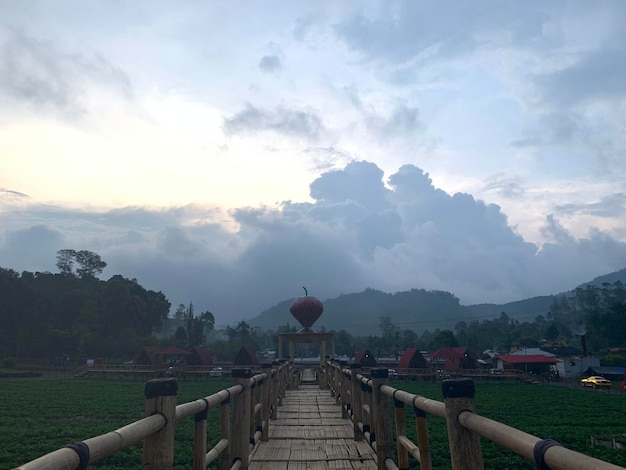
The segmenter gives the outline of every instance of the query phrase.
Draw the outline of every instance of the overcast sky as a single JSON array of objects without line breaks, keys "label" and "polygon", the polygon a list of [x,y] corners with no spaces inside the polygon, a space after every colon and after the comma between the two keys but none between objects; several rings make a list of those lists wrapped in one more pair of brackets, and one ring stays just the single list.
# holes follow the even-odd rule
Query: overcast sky
[{"label": "overcast sky", "polygon": [[174,305],[193,301],[198,310],[211,310],[220,324],[251,317],[284,299],[302,295],[302,285],[321,300],[370,287],[390,292],[415,288],[446,290],[458,296],[463,304],[510,301],[568,290],[594,277],[626,267],[626,4],[623,0],[573,1],[265,1],[24,1],[0,0],[0,266],[20,270],[56,272],[56,251],[63,248],[95,250],[109,264],[100,278],[121,274],[155,290],[162,290]]}]

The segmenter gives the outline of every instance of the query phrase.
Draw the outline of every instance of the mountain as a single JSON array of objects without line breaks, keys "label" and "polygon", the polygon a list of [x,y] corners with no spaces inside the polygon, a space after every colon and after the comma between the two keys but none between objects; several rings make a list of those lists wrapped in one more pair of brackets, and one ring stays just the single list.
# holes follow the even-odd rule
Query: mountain
[{"label": "mountain", "polygon": [[[408,329],[420,334],[425,330],[452,329],[460,321],[484,320],[497,318],[503,311],[512,319],[522,322],[533,322],[538,315],[546,316],[555,297],[566,293],[535,297],[523,300],[501,304],[478,304],[466,306],[460,305],[459,299],[449,292],[441,291],[427,291],[423,289],[413,289],[392,294],[369,288],[361,292],[341,295],[324,301],[324,312],[314,326],[315,329],[338,330],[343,329],[356,336],[378,335],[380,331],[380,317],[390,317],[391,321],[402,330]],[[289,306],[294,299],[288,299],[266,310],[248,321],[251,326],[266,329],[274,329],[287,325],[301,327],[289,312]],[[580,286],[593,285],[601,287],[603,283],[620,281],[626,284],[626,268],[618,271],[598,277]]]},{"label": "mountain", "polygon": [[527,321],[532,323],[537,315],[542,315],[545,317],[555,296],[552,295],[548,296],[543,296],[535,297],[524,300],[511,302],[503,304],[477,304],[464,307],[472,319],[482,320],[495,318],[503,311],[510,317],[521,322]]},{"label": "mountain", "polygon": [[[414,289],[392,294],[373,289],[368,289],[359,293],[346,294],[324,301],[324,312],[315,325],[315,329],[339,330],[343,329],[354,335],[378,335],[380,318],[388,315],[394,324],[403,330],[408,329],[420,332],[426,329],[453,328],[456,323],[462,320],[469,321],[466,310],[455,296],[447,292],[439,291],[430,291]],[[289,324],[299,327],[298,323],[290,314],[289,309],[292,299],[277,304],[249,321],[250,326],[272,329]]]},{"label": "mountain", "polygon": [[598,287],[602,287],[603,284],[606,283],[612,284],[620,280],[622,283],[626,283],[626,268],[625,268],[618,271],[608,274],[596,277],[591,281],[578,286],[583,288],[589,285]]}]

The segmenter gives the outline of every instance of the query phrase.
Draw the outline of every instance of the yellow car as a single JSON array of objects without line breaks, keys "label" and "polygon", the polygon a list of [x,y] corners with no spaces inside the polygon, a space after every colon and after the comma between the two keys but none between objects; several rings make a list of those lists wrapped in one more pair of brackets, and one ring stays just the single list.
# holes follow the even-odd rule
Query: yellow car
[{"label": "yellow car", "polygon": [[593,388],[600,387],[611,388],[611,381],[601,376],[591,376],[586,378],[581,379],[581,385],[584,387],[591,387]]}]

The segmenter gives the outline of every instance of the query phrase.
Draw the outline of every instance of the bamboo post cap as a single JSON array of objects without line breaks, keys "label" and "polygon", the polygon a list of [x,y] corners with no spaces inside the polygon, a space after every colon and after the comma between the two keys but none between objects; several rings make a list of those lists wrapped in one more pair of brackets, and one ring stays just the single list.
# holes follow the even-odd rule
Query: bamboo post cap
[{"label": "bamboo post cap", "polygon": [[233,369],[231,372],[231,376],[234,378],[250,378],[252,377],[252,373],[251,369]]},{"label": "bamboo post cap", "polygon": [[158,378],[150,380],[146,383],[144,393],[146,399],[154,398],[160,396],[173,396],[177,395],[178,387],[178,382],[176,378],[168,377]]},{"label": "bamboo post cap", "polygon": [[468,378],[461,378],[457,379],[447,379],[442,382],[442,390],[444,398],[474,398],[475,394],[475,389],[474,382]]}]

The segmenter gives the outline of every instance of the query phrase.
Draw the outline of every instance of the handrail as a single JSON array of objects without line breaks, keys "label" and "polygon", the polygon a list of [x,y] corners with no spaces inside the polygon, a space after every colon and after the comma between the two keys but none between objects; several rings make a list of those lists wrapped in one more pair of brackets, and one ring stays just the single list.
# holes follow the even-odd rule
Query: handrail
[{"label": "handrail", "polygon": [[[175,423],[193,416],[196,426],[194,440],[194,469],[203,469],[220,456],[229,458],[223,460],[222,468],[230,468],[230,461],[234,467],[243,466],[247,468],[250,452],[249,443],[267,439],[271,413],[276,420],[276,405],[288,384],[287,370],[291,371],[291,365],[281,361],[271,365],[262,365],[264,372],[252,376],[250,369],[233,369],[234,385],[209,396],[176,406],[175,400],[178,388],[177,379],[172,377],[153,379],[146,384],[146,417],[131,423],[114,431],[71,444],[21,465],[17,470],[74,470],[113,454],[144,439],[143,469],[172,466],[173,457],[174,437],[173,430]],[[206,444],[206,428],[207,410],[218,407],[222,409],[221,424],[222,432],[221,439],[207,453]],[[250,425],[250,435],[245,435],[246,421],[235,421],[246,415]]]},{"label": "handrail", "polygon": [[[392,399],[396,410],[395,416],[397,437],[395,445],[399,462],[396,468],[408,468],[408,455],[414,456],[423,470],[430,470],[432,466],[430,460],[430,446],[426,425],[426,414],[446,419],[450,441],[452,466],[453,470],[468,469],[483,469],[478,436],[485,438],[526,458],[534,461],[539,446],[542,460],[553,470],[616,470],[625,468],[579,453],[499,422],[479,415],[473,410],[473,382],[468,378],[447,380],[443,382],[445,402],[433,400],[387,385],[388,369],[371,369],[372,378],[362,375],[359,364],[352,364],[351,368],[344,368],[340,363],[329,361],[327,366],[334,371],[329,379],[332,390],[340,394],[338,400],[343,409],[348,410],[343,416],[353,421],[355,439],[360,440],[365,436],[378,455],[378,469],[390,468],[391,452],[385,441],[386,451],[381,452],[381,443],[379,439],[382,424],[375,421],[388,414],[383,408],[388,405],[377,397],[384,396]],[[411,406],[415,412],[418,443],[412,442],[405,434],[404,405]],[[374,441],[370,441],[371,430],[376,430]],[[349,390],[343,382],[353,383]],[[454,440],[463,440],[467,442],[455,444]],[[464,456],[454,455],[458,452],[466,452]]]}]

